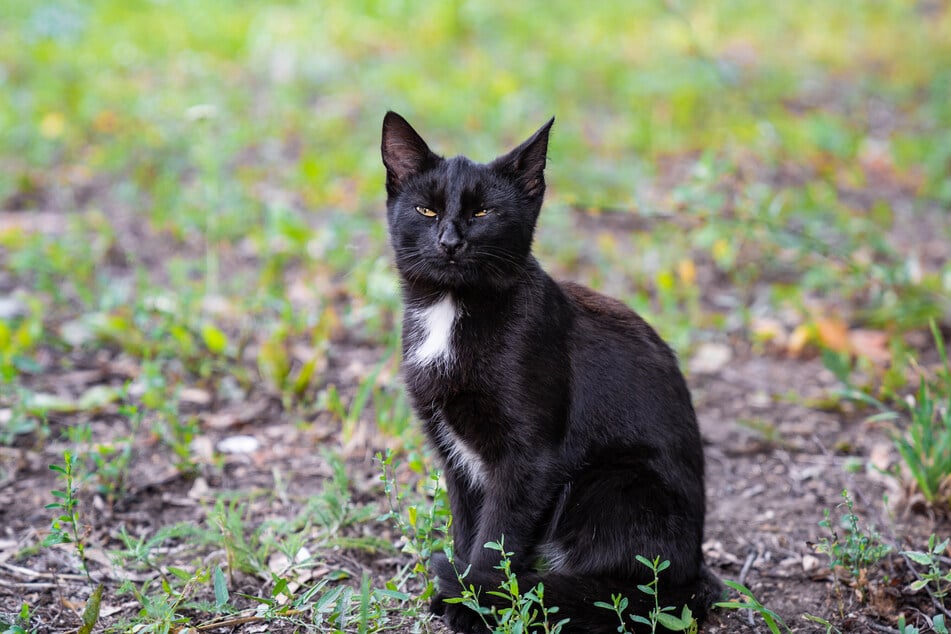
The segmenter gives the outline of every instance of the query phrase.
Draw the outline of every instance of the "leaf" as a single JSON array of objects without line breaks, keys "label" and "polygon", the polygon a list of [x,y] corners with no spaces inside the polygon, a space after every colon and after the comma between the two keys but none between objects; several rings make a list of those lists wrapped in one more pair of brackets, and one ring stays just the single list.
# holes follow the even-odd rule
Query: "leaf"
[{"label": "leaf", "polygon": [[120,399],[121,394],[119,390],[111,386],[101,384],[92,386],[81,395],[78,402],[78,408],[83,411],[98,410]]},{"label": "leaf", "polygon": [[103,584],[100,583],[93,592],[86,604],[82,617],[82,626],[78,629],[77,634],[91,634],[97,622],[99,617],[101,601],[104,588]]},{"label": "leaf", "polygon": [[924,566],[930,566],[932,563],[932,558],[929,554],[915,551],[905,551],[900,553],[915,562]]},{"label": "leaf", "polygon": [[849,336],[848,326],[843,320],[835,318],[824,318],[816,321],[816,330],[820,343],[827,348],[839,352],[850,352],[852,348]]},{"label": "leaf", "polygon": [[868,359],[877,364],[882,365],[889,363],[892,357],[890,346],[889,335],[885,332],[876,330],[860,329],[856,329],[848,332],[848,338],[849,344],[854,353]]},{"label": "leaf", "polygon": [[210,352],[217,354],[221,354],[227,349],[228,343],[228,339],[224,332],[211,324],[207,324],[202,327],[201,333],[203,342]]},{"label": "leaf", "polygon": [[690,621],[685,622],[678,617],[668,613],[660,612],[655,614],[656,621],[661,625],[672,631],[683,631],[690,625]]},{"label": "leaf", "polygon": [[220,566],[215,566],[213,577],[213,582],[216,607],[219,610],[226,606],[229,600],[229,595],[226,578],[221,569]]},{"label": "leaf", "polygon": [[184,581],[188,581],[193,578],[193,574],[181,568],[170,566],[168,568],[169,572],[178,578]]},{"label": "leaf", "polygon": [[918,592],[929,584],[927,579],[921,579],[913,582],[909,587],[912,592]]},{"label": "leaf", "polygon": [[51,394],[45,393],[32,393],[25,399],[25,406],[28,412],[33,415],[42,415],[51,411],[56,412],[69,413],[77,411],[77,405],[74,401]]}]

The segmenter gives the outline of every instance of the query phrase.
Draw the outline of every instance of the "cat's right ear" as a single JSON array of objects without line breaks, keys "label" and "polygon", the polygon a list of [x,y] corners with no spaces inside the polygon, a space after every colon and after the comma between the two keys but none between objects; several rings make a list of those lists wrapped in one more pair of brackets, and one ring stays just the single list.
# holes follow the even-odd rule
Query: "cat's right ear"
[{"label": "cat's right ear", "polygon": [[545,192],[544,170],[546,165],[549,134],[555,118],[552,118],[534,133],[531,137],[509,153],[494,160],[490,165],[495,169],[501,172],[512,175],[530,197],[534,198],[541,197]]},{"label": "cat's right ear", "polygon": [[439,158],[429,148],[425,142],[403,117],[389,110],[383,120],[381,149],[383,162],[387,170],[386,187],[389,196],[396,196],[409,178],[435,165]]}]

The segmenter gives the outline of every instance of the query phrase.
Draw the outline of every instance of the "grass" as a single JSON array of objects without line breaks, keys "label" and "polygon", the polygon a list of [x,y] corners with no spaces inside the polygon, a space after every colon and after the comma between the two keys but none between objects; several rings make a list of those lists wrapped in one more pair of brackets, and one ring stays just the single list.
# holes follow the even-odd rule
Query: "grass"
[{"label": "grass", "polygon": [[[725,336],[759,350],[824,351],[845,377],[865,376],[861,389],[912,421],[896,429],[895,441],[927,501],[942,503],[948,467],[919,433],[946,422],[948,386],[927,378],[907,411],[899,405],[928,371],[929,351],[905,342],[951,313],[951,263],[933,245],[951,239],[943,211],[951,201],[951,48],[949,11],[898,1],[768,5],[746,1],[569,3],[285,3],[33,2],[6,2],[0,34],[0,445],[41,454],[67,482],[49,485],[53,527],[46,535],[98,564],[114,556],[124,595],[142,609],[127,626],[155,632],[243,617],[307,628],[366,631],[426,620],[425,601],[433,590],[423,562],[442,546],[446,499],[417,433],[396,369],[400,299],[383,229],[379,126],[386,109],[400,110],[443,150],[487,160],[556,114],[548,173],[551,189],[536,241],[539,258],[558,276],[581,279],[624,300],[651,321],[685,358],[703,342]],[[218,451],[212,440],[277,419],[287,447],[323,456],[319,486],[274,467],[270,483],[240,486],[241,457]],[[186,483],[178,497],[198,504],[191,523],[165,518],[157,525],[117,526],[112,511],[149,490],[149,482]],[[367,489],[354,455],[380,453],[389,476]],[[890,337],[888,371],[870,360],[878,350],[857,343],[856,330]],[[1,606],[0,625],[26,628],[39,606]],[[400,556],[396,570],[346,563]],[[114,578],[104,602],[119,590]]]}]

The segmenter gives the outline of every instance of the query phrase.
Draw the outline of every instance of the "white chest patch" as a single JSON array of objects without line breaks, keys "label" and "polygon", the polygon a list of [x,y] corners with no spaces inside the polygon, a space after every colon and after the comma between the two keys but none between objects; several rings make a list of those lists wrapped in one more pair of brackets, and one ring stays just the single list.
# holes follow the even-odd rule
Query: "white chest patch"
[{"label": "white chest patch", "polygon": [[451,337],[458,310],[457,304],[450,294],[446,294],[442,299],[427,307],[414,311],[414,318],[420,332],[419,339],[410,353],[410,360],[417,365],[424,365],[439,361],[447,361],[452,358]]},{"label": "white chest patch", "polygon": [[480,456],[474,451],[443,421],[437,428],[441,443],[447,450],[447,461],[463,471],[473,486],[477,488],[482,488],[487,477],[485,464]]}]

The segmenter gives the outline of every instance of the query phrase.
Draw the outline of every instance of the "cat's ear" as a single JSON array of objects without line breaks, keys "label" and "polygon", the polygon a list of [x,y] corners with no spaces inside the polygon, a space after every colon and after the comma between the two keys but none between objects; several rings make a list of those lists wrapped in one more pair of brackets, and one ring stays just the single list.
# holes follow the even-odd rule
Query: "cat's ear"
[{"label": "cat's ear", "polygon": [[530,138],[509,153],[494,160],[490,165],[494,170],[513,176],[529,197],[536,197],[542,195],[545,189],[544,172],[546,164],[549,133],[554,122],[554,116],[533,134]]},{"label": "cat's ear", "polygon": [[382,159],[387,171],[386,188],[391,197],[400,191],[408,178],[434,165],[440,159],[429,148],[425,142],[403,117],[389,110],[385,116],[383,122],[381,147]]}]

